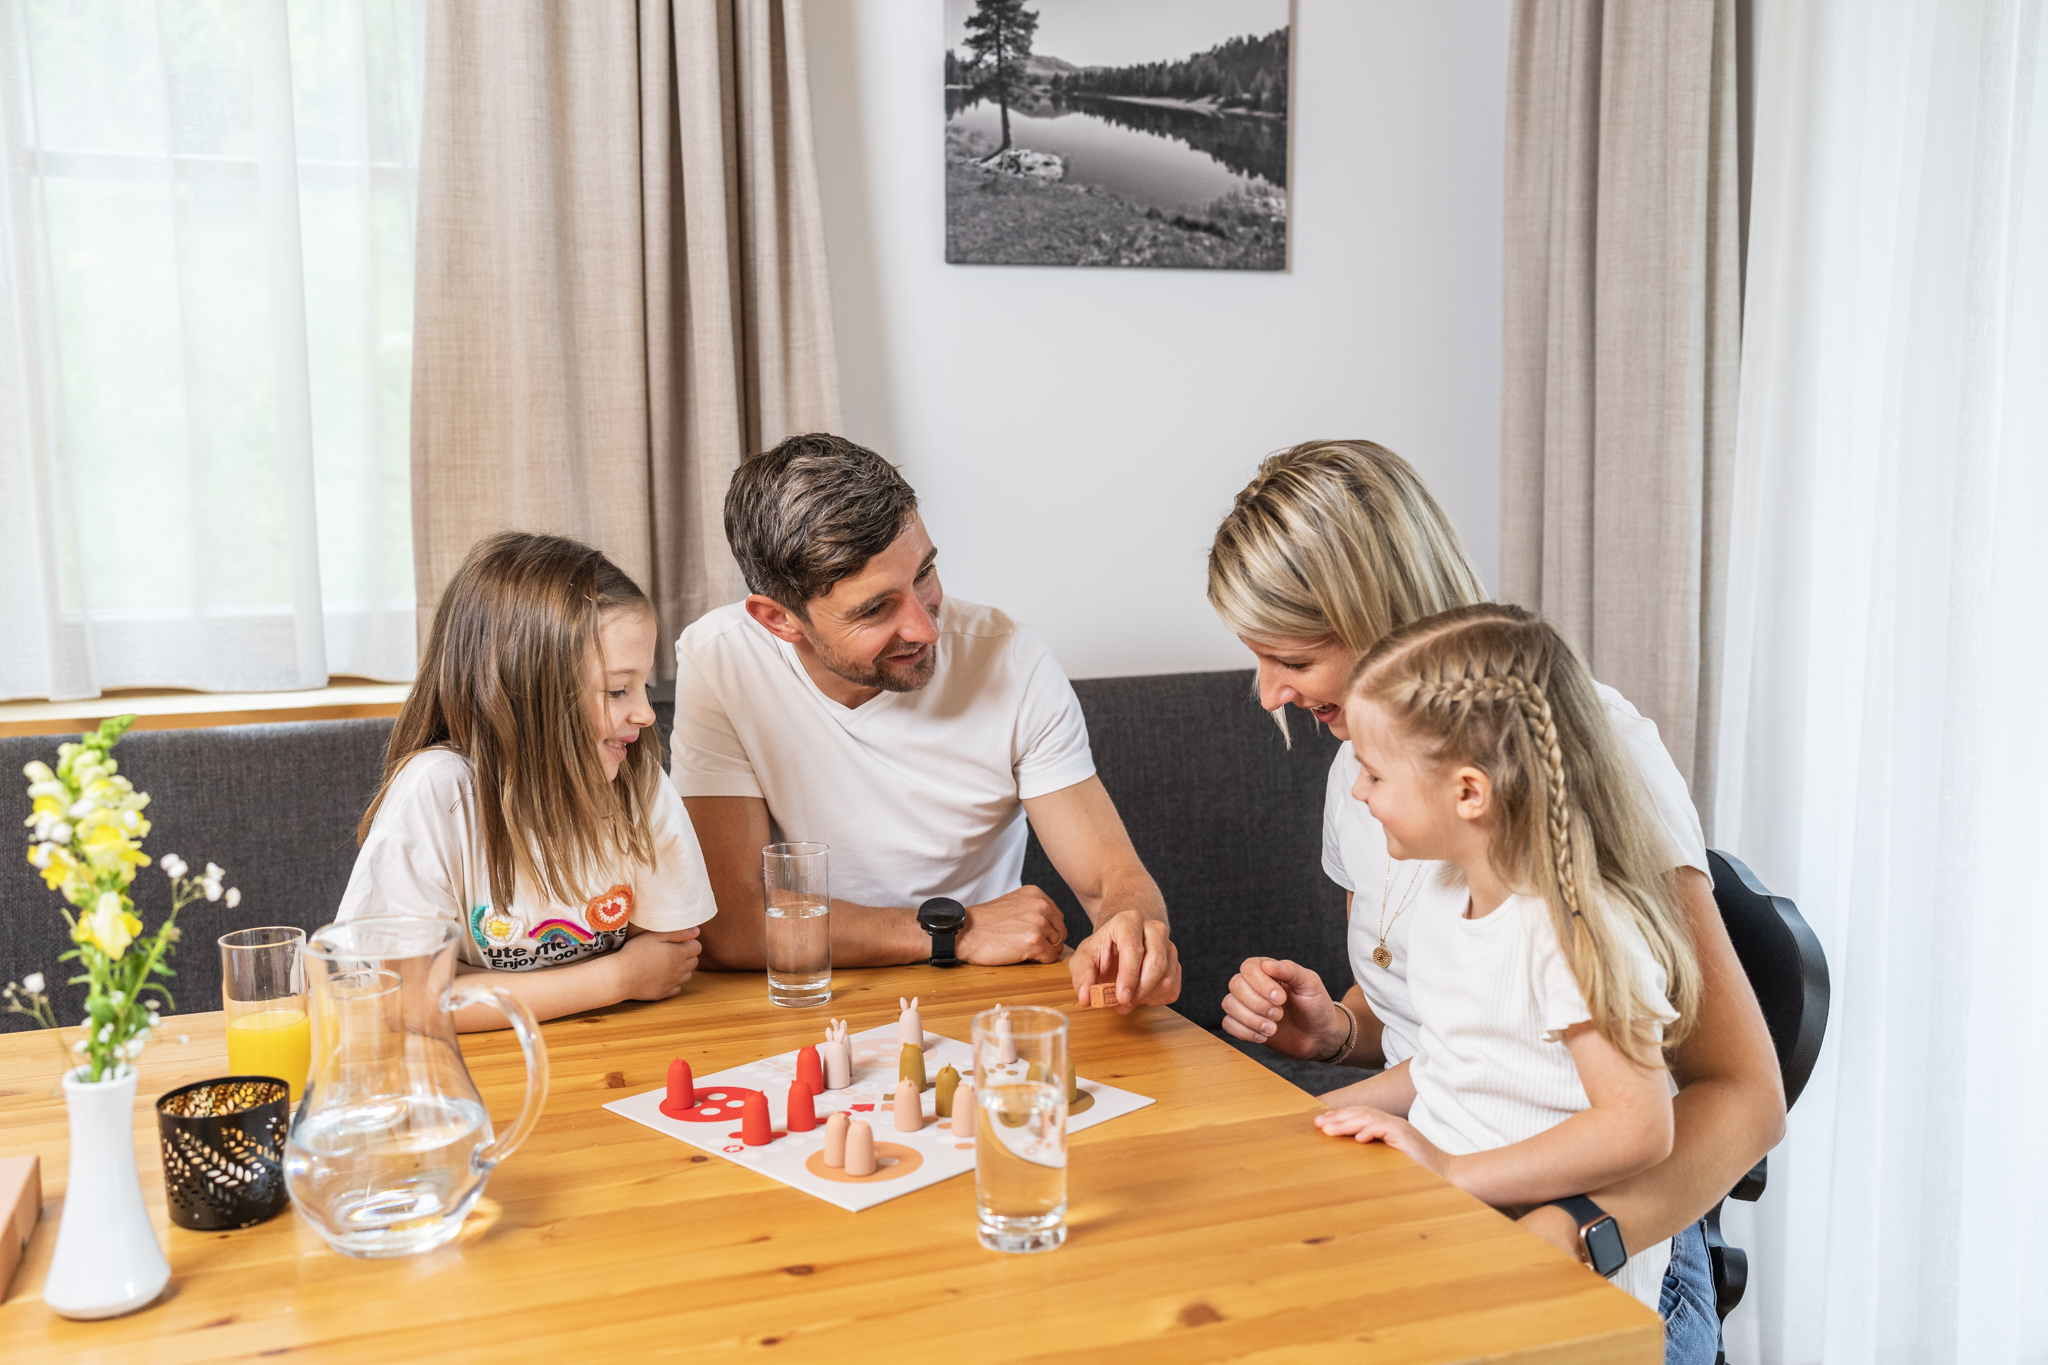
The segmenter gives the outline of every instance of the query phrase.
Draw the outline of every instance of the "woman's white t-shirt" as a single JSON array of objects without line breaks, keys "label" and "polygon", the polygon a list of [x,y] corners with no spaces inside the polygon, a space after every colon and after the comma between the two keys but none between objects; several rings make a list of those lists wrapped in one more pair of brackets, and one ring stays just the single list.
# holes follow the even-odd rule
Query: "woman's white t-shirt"
[{"label": "woman's white t-shirt", "polygon": [[337,914],[338,921],[369,915],[413,915],[454,921],[462,960],[473,967],[519,971],[563,964],[616,949],[625,942],[627,924],[662,933],[690,928],[713,918],[716,908],[697,838],[679,797],[664,776],[649,814],[654,860],[650,866],[624,861],[583,877],[587,898],[575,903],[559,902],[521,876],[510,905],[494,905],[481,831],[476,822],[472,767],[466,758],[447,749],[427,749],[408,760],[391,783],[358,856]]},{"label": "woman's white t-shirt", "polygon": [[[1354,978],[1383,1027],[1382,1042],[1387,1066],[1413,1055],[1419,1033],[1408,981],[1408,934],[1418,918],[1447,908],[1461,916],[1469,895],[1461,880],[1438,862],[1404,861],[1390,865],[1384,831],[1365,804],[1351,794],[1361,768],[1348,741],[1340,747],[1333,761],[1326,786],[1323,863],[1328,876],[1353,893],[1348,934],[1348,950]],[[1615,689],[1596,683],[1596,689],[1625,752],[1632,758],[1671,849],[1671,865],[1692,867],[1710,875],[1701,824],[1684,782],[1658,736],[1654,722],[1640,715]],[[1372,953],[1380,945],[1382,927],[1391,961],[1381,968]]]},{"label": "woman's white t-shirt", "polygon": [[[1440,899],[1414,915],[1407,937],[1408,993],[1419,1020],[1419,1040],[1408,1073],[1417,1093],[1408,1120],[1429,1140],[1452,1155],[1492,1150],[1534,1137],[1589,1107],[1590,1103],[1563,1034],[1591,1017],[1572,967],[1561,949],[1547,905],[1536,897],[1512,896],[1485,918],[1466,918],[1469,899],[1461,887],[1458,900]],[[1665,997],[1666,977],[1633,922],[1609,910],[1640,995],[1660,1031],[1677,1017]],[[1614,1282],[1655,1309],[1670,1256],[1668,1240],[1633,1254]]]}]

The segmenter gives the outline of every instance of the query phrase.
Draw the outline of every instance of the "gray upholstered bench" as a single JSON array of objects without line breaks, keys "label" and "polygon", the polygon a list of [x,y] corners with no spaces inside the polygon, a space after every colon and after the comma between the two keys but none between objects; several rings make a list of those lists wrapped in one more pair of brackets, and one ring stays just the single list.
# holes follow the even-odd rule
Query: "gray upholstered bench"
[{"label": "gray upholstered bench", "polygon": [[[1320,871],[1321,798],[1334,741],[1297,716],[1291,750],[1254,702],[1248,671],[1077,681],[1099,771],[1169,905],[1185,974],[1179,1012],[1211,1030],[1221,1026],[1220,1000],[1240,960],[1256,952],[1283,953],[1315,967],[1336,993],[1347,987],[1342,894]],[[219,1009],[219,980],[212,940],[227,929],[254,924],[297,924],[310,930],[331,919],[355,856],[355,826],[378,784],[389,720],[351,720],[134,732],[116,750],[124,773],[152,795],[150,851],[221,863],[244,895],[239,910],[201,902],[184,911],[180,974],[169,983],[182,1010]],[[22,855],[18,849],[0,856],[0,982],[38,971],[61,981],[55,958],[69,946],[55,899]],[[12,830],[28,809],[19,770],[32,758],[54,759],[57,736],[0,738],[0,810]],[[1024,878],[1046,888],[1066,908],[1073,937],[1086,932],[1087,920],[1033,840]],[[1313,1091],[1364,1073],[1292,1063],[1249,1050]],[[161,874],[152,867],[138,877],[138,901],[153,924],[166,903]],[[59,1017],[76,1018],[80,1000],[75,988],[59,987]],[[20,1016],[0,1014],[0,1030],[25,1026]]]}]

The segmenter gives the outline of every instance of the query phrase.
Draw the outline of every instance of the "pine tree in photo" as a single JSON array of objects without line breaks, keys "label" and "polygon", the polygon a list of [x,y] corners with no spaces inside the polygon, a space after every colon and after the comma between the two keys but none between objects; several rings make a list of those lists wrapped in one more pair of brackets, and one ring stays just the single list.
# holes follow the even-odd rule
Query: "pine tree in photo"
[{"label": "pine tree in photo", "polygon": [[1036,11],[1024,9],[1024,0],[977,0],[975,11],[965,20],[966,34],[964,46],[970,56],[965,68],[974,96],[996,100],[1001,111],[1001,152],[1012,147],[1008,108],[1012,101],[1020,101],[1030,93],[1026,67],[1039,17]]}]

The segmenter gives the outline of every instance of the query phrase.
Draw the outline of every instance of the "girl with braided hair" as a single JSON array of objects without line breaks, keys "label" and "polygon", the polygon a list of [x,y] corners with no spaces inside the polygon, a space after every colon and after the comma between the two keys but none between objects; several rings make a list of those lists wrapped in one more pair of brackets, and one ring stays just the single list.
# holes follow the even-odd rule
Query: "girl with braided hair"
[{"label": "girl with braided hair", "polygon": [[[1361,771],[1343,718],[1346,684],[1359,660],[1389,634],[1439,612],[1485,602],[1487,592],[1450,520],[1411,465],[1370,440],[1322,440],[1294,446],[1265,458],[1217,530],[1208,562],[1208,597],[1219,616],[1258,661],[1258,704],[1280,719],[1299,709],[1341,741],[1330,763],[1323,816],[1322,868],[1346,893],[1351,985],[1332,994],[1316,971],[1298,960],[1309,948],[1276,941],[1273,956],[1247,957],[1222,1004],[1227,1035],[1293,1058],[1371,1068],[1399,1063],[1414,1052],[1420,1031],[1406,985],[1409,924],[1463,895],[1427,862],[1390,858],[1382,825],[1352,792]],[[1699,1024],[1670,1055],[1678,1086],[1671,1157],[1645,1173],[1586,1190],[1633,1249],[1668,1240],[1674,1253],[1660,1305],[1667,1323],[1667,1365],[1713,1360],[1719,1331],[1701,1219],[1783,1134],[1784,1104],[1776,1058],[1763,1018],[1714,904],[1701,821],[1655,726],[1614,689],[1595,682],[1593,692],[1628,763],[1650,798],[1661,883],[1678,904],[1701,966]],[[1577,1219],[1554,1204],[1524,1213],[1521,1226],[1584,1260],[1586,1243]],[[1332,1106],[1348,1103],[1349,1087],[1323,1096]]]},{"label": "girl with braided hair", "polygon": [[[1663,875],[1664,854],[1641,785],[1618,743],[1585,667],[1556,631],[1519,607],[1486,604],[1446,611],[1389,634],[1362,660],[1344,715],[1361,770],[1353,793],[1372,810],[1394,859],[1436,861],[1457,898],[1431,904],[1409,928],[1406,978],[1420,1033],[1414,1054],[1347,1092],[1345,1105],[1317,1116],[1323,1132],[1386,1143],[1490,1204],[1521,1208],[1575,1195],[1646,1171],[1670,1155],[1673,1121],[1663,1044],[1681,1039],[1696,1015],[1700,974],[1690,938]],[[1656,1307],[1670,1257],[1669,1242],[1653,1242],[1617,1271],[1616,1283]]]}]

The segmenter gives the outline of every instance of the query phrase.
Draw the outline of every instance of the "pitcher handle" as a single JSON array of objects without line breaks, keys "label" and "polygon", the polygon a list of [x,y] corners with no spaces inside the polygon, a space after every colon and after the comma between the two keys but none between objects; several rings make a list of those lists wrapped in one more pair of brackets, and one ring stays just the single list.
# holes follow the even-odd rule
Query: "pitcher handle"
[{"label": "pitcher handle", "polygon": [[512,1126],[476,1152],[472,1160],[479,1171],[487,1171],[511,1155],[530,1134],[540,1115],[548,1089],[549,1063],[539,1026],[527,1005],[505,987],[492,984],[481,974],[459,976],[444,994],[440,1005],[451,1013],[473,1004],[487,1004],[507,1016],[524,1054],[527,1072],[527,1087],[523,1108]]}]

